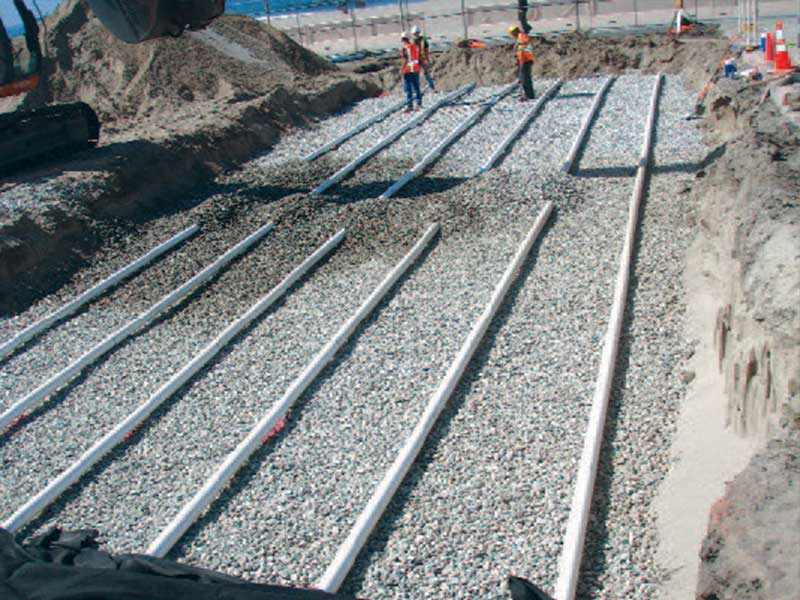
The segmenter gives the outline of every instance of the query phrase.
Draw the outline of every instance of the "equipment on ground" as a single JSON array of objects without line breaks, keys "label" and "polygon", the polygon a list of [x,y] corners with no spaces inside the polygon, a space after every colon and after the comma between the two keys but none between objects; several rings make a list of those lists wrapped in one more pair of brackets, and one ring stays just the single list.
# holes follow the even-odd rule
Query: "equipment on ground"
[{"label": "equipment on ground", "polygon": [[[0,175],[5,174],[12,167],[31,159],[62,152],[79,150],[96,145],[99,139],[100,123],[95,111],[85,103],[63,104],[31,110],[22,110],[0,115]],[[180,35],[183,31],[201,29],[224,12],[225,0],[88,0],[89,5],[102,24],[116,37],[125,42],[138,43],[159,37]],[[44,77],[43,66],[45,60],[39,39],[39,27],[35,17],[23,0],[12,0],[24,27],[24,45],[12,41],[1,19],[0,22],[0,98],[17,96],[34,90],[41,84]]]}]

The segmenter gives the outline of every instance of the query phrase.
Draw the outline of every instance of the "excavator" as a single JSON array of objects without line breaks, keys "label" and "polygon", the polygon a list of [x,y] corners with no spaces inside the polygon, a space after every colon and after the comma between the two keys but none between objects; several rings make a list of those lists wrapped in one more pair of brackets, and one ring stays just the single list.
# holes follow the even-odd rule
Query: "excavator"
[{"label": "excavator", "polygon": [[[39,157],[92,147],[99,141],[100,123],[95,111],[87,103],[78,103],[53,105],[33,110],[18,110],[0,115],[0,175],[8,172],[13,167]],[[86,0],[93,13],[114,36],[127,43],[139,43],[165,36],[177,37],[186,30],[200,30],[224,12],[225,0]],[[12,0],[24,27],[24,46],[13,43],[4,24],[0,18],[0,99],[17,96],[34,90],[43,82],[45,60],[39,38],[39,28],[36,18],[23,0]]]}]

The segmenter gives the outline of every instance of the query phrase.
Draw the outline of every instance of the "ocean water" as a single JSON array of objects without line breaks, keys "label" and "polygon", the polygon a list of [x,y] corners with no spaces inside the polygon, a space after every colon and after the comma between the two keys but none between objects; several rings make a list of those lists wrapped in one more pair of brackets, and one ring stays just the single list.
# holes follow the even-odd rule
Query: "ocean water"
[{"label": "ocean water", "polygon": [[[267,10],[273,15],[277,15],[312,12],[336,9],[344,9],[355,6],[358,10],[380,5],[395,4],[402,2],[406,5],[415,0],[226,0],[226,14],[244,14],[256,17],[267,15]],[[0,14],[11,38],[24,34],[23,27],[15,13],[8,6],[8,10],[3,9]],[[45,15],[52,11],[58,4],[53,0],[39,1],[39,6]],[[29,1],[29,6],[33,8],[33,3]],[[7,0],[0,0],[3,4]]]}]

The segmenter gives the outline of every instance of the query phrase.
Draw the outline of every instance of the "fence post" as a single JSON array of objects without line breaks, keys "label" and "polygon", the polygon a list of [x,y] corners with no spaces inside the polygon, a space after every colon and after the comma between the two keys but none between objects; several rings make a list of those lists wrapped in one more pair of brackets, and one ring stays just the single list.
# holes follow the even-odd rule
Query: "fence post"
[{"label": "fence post", "polygon": [[357,30],[356,26],[355,11],[356,8],[355,4],[355,0],[352,0],[350,13],[351,19],[351,24],[353,35],[354,48],[354,52],[358,52]]},{"label": "fence post", "polygon": [[265,0],[264,2],[267,20],[268,25],[272,26],[271,25],[271,24],[270,4],[269,0]]},{"label": "fence post", "polygon": [[461,0],[461,14],[462,18],[463,36],[464,40],[468,39],[468,26],[467,19],[465,11],[465,0]]}]

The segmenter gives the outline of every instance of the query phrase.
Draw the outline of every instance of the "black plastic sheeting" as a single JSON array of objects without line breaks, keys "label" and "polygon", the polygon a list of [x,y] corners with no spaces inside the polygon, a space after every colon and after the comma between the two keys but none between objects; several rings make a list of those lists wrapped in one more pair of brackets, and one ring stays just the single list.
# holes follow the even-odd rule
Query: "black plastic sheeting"
[{"label": "black plastic sheeting", "polygon": [[146,555],[128,554],[115,557],[98,549],[97,530],[62,531],[56,528],[46,534],[32,538],[24,545],[17,544],[9,532],[0,527],[0,599],[5,600],[354,600],[353,596],[281,586],[252,584],[234,577]]},{"label": "black plastic sheeting", "polygon": [[[65,531],[55,528],[20,545],[7,530],[0,528],[0,599],[5,600],[356,600],[353,596],[284,586],[255,584],[227,575],[146,555],[128,554],[115,557],[99,549],[98,531],[92,529]],[[552,600],[546,593],[525,579],[509,576],[508,585],[512,600]]]}]

